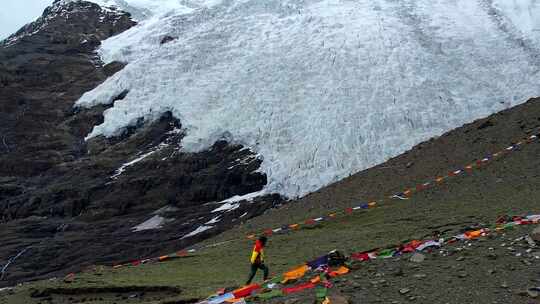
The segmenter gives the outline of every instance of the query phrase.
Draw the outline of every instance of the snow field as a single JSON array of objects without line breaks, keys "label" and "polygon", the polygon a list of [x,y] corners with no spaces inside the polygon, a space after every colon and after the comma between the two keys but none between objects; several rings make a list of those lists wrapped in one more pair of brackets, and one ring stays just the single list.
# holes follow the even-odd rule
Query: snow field
[{"label": "snow field", "polygon": [[[163,9],[154,7],[155,1],[126,1],[127,4],[149,11],[139,25],[104,42],[99,54],[107,62],[117,60],[129,63],[126,67],[95,89],[82,96],[76,106],[88,107],[109,103],[124,90],[129,90],[128,95],[106,111],[104,123],[95,127],[88,138],[101,135],[113,136],[142,117],[148,121],[156,120],[164,111],[170,111],[181,121],[187,132],[182,148],[188,151],[202,151],[223,138],[249,147],[263,158],[262,170],[267,174],[269,182],[264,192],[277,192],[290,197],[301,196],[402,153],[416,144],[473,120],[521,103],[540,93],[538,51],[540,10],[538,1],[470,0],[403,0],[301,0],[173,1]],[[177,38],[163,46],[159,43],[165,34]]]}]

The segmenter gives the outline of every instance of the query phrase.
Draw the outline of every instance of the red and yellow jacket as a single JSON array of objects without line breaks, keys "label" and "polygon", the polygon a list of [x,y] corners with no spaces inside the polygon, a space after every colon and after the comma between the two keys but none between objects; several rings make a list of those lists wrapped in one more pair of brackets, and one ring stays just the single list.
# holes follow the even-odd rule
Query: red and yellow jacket
[{"label": "red and yellow jacket", "polygon": [[254,246],[251,257],[251,263],[254,264],[262,264],[264,261],[264,247],[262,243],[258,240],[257,240]]}]

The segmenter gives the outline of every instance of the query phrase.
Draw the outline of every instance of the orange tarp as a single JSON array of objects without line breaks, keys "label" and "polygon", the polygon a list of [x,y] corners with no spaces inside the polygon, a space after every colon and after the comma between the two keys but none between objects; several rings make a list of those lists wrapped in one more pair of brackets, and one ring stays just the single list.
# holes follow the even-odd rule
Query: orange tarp
[{"label": "orange tarp", "polygon": [[482,230],[478,230],[474,231],[470,231],[465,233],[465,234],[468,239],[472,239],[477,238],[481,236],[483,232]]},{"label": "orange tarp", "polygon": [[321,280],[320,276],[317,276],[313,278],[310,280],[311,283],[316,284],[320,282],[321,282]]},{"label": "orange tarp", "polygon": [[346,266],[341,266],[341,267],[334,271],[332,271],[328,274],[332,277],[334,277],[347,274],[350,271],[349,268],[345,267]]},{"label": "orange tarp", "polygon": [[159,259],[159,261],[164,261],[170,258],[169,257],[169,256],[160,256]]},{"label": "orange tarp", "polygon": [[284,278],[282,282],[284,284],[291,280],[294,280],[303,277],[305,274],[309,269],[310,268],[306,265],[302,265],[289,271],[284,274]]},{"label": "orange tarp", "polygon": [[245,303],[245,299],[243,298],[233,298],[235,299],[231,299],[224,301],[227,303]]}]

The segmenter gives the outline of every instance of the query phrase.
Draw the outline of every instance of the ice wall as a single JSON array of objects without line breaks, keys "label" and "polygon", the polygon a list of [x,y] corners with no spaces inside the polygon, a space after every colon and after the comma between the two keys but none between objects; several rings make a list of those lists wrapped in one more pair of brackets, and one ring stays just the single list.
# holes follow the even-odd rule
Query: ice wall
[{"label": "ice wall", "polygon": [[[151,120],[170,109],[188,131],[182,147],[189,152],[207,148],[218,139],[225,138],[250,147],[264,158],[262,169],[269,177],[268,191],[275,191],[292,197],[302,195],[399,154],[422,141],[471,121],[525,101],[530,97],[540,95],[538,28],[540,17],[538,1],[510,0],[399,0],[224,0],[191,2],[188,9],[155,13],[130,30],[105,42],[100,52],[105,61],[121,60],[129,63],[125,68],[79,100],[78,106],[90,107],[97,104],[108,103],[126,89],[130,93],[106,112],[104,123],[95,127],[89,137],[115,134],[141,117]],[[178,38],[166,44],[159,43],[165,35]]]}]

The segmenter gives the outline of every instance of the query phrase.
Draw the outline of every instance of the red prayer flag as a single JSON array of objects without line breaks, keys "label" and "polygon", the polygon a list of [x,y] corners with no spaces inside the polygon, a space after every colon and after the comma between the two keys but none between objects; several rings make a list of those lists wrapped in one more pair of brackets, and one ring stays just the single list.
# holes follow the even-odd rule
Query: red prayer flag
[{"label": "red prayer flag", "polygon": [[306,289],[310,289],[316,287],[316,285],[310,282],[306,283],[298,285],[292,287],[284,288],[282,290],[284,294],[288,294],[302,291]]},{"label": "red prayer flag", "polygon": [[306,226],[307,225],[311,225],[316,223],[315,220],[311,219],[309,219],[305,221]]},{"label": "red prayer flag", "polygon": [[247,297],[251,295],[252,295],[252,293],[261,288],[261,286],[257,284],[251,284],[238,289],[232,292],[236,299],[241,298]]},{"label": "red prayer flag", "polygon": [[370,259],[368,253],[353,253],[352,255],[351,253],[351,258],[356,260],[363,261],[369,261]]}]

